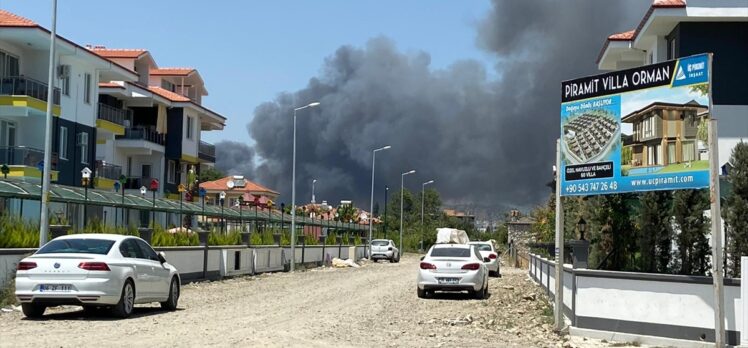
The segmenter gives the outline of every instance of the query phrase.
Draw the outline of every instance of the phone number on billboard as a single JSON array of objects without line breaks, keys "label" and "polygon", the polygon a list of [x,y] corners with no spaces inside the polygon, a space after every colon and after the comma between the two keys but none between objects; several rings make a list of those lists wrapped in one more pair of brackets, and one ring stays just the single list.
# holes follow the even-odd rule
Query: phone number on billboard
[{"label": "phone number on billboard", "polygon": [[575,193],[596,192],[616,191],[618,188],[618,182],[614,181],[608,182],[596,182],[574,183],[567,183],[565,187],[565,192],[571,194]]}]

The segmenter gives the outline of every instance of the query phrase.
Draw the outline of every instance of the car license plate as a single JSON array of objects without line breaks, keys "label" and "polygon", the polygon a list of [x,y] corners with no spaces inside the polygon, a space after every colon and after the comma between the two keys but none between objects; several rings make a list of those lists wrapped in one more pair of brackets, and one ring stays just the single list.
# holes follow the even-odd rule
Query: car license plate
[{"label": "car license plate", "polygon": [[40,285],[40,291],[45,292],[68,292],[72,290],[72,286],[69,284],[44,284]]},{"label": "car license plate", "polygon": [[459,278],[439,278],[437,279],[439,284],[445,284],[449,285],[454,284],[458,284],[459,282]]}]

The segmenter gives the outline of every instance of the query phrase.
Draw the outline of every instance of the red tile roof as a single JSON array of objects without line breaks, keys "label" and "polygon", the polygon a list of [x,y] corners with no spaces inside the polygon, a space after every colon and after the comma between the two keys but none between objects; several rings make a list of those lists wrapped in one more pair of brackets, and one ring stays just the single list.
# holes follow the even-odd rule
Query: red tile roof
[{"label": "red tile roof", "polygon": [[[686,8],[687,4],[686,0],[653,0],[652,4],[644,16],[635,30],[627,32],[610,35],[605,42],[600,52],[596,61],[598,63],[600,62],[611,41],[630,41],[635,39],[653,13],[655,9],[662,8]],[[622,38],[627,36],[629,38]]]},{"label": "red tile roof", "polygon": [[187,67],[165,67],[167,68],[150,69],[150,75],[176,76],[186,76],[191,74],[196,69]]},{"label": "red tile roof", "polygon": [[686,1],[687,0],[654,0],[652,6],[652,7],[659,8],[680,8],[685,7],[687,6]]},{"label": "red tile roof", "polygon": [[631,30],[626,32],[616,33],[609,36],[608,35],[608,40],[613,41],[628,41],[632,40],[636,31],[637,30]]},{"label": "red tile roof", "polygon": [[0,27],[38,27],[38,24],[31,20],[17,15],[4,10],[0,10]]},{"label": "red tile roof", "polygon": [[101,56],[107,58],[130,58],[135,59],[148,52],[144,49],[112,49],[106,48],[99,46],[95,46],[90,50]]},{"label": "red tile roof", "polygon": [[200,184],[199,186],[207,190],[227,191],[240,192],[261,192],[273,194],[278,196],[279,193],[261,185],[253,182],[245,178],[245,187],[235,187],[229,190],[227,186],[228,181],[233,180],[233,176],[229,176],[217,180],[205,182]]},{"label": "red tile roof", "polygon": [[125,89],[125,87],[119,84],[111,82],[103,82],[98,84],[99,88],[118,88]]},{"label": "red tile roof", "polygon": [[192,100],[182,95],[165,89],[157,86],[148,86],[148,90],[156,94],[173,102],[189,102]]}]

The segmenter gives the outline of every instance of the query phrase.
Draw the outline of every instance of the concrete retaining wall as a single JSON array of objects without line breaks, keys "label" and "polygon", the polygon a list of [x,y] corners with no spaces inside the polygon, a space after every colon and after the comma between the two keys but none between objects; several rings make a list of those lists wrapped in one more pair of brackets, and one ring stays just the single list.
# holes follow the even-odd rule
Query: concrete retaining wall
[{"label": "concrete retaining wall", "polygon": [[[155,250],[166,254],[167,261],[178,269],[183,282],[197,281],[207,279],[218,279],[229,276],[251,275],[257,273],[281,271],[286,270],[290,261],[290,247],[266,246],[210,246],[207,251],[207,267],[204,267],[205,249],[202,245],[189,247],[156,247]],[[33,249],[0,249],[0,286],[7,283],[13,275],[19,261],[37,250]],[[302,261],[302,252],[304,264],[323,264],[323,246],[307,246],[303,249],[300,245],[296,250],[296,261],[299,265]],[[324,254],[330,260],[335,257],[348,258],[349,254],[355,253],[359,258],[364,255],[364,246],[351,247],[344,245],[340,247],[340,255],[337,246],[324,246]]]},{"label": "concrete retaining wall", "polygon": [[[711,278],[707,277],[575,269],[566,264],[564,275],[564,311],[572,324],[572,329],[582,329],[586,333],[593,331],[625,334],[637,337],[653,337],[677,340],[693,341],[697,345],[704,342],[714,342],[713,288]],[[725,299],[727,343],[736,346],[740,341],[740,327],[742,311],[740,307],[740,279],[725,279],[724,295]],[[531,254],[529,275],[552,296],[554,288],[554,262]]]}]

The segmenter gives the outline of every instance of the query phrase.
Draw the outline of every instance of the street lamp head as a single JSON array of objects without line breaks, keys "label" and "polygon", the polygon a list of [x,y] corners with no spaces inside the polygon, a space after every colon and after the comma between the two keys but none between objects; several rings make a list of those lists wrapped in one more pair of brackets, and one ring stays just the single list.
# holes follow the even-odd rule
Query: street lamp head
[{"label": "street lamp head", "polygon": [[317,181],[317,179],[313,179],[313,183],[316,183]]},{"label": "street lamp head", "polygon": [[410,170],[410,171],[402,173],[403,177],[405,175],[415,174],[417,172],[414,170]]},{"label": "street lamp head", "polygon": [[307,105],[309,107],[315,107],[320,105],[320,102],[312,102]]},{"label": "street lamp head", "polygon": [[431,180],[423,183],[424,186],[427,185],[434,183],[434,180]]},{"label": "street lamp head", "polygon": [[374,150],[373,152],[376,152],[389,149],[392,147],[389,145],[386,146],[382,147]]},{"label": "street lamp head", "polygon": [[226,195],[227,194],[223,191],[221,192],[220,192],[219,196],[221,200],[225,199]]}]

